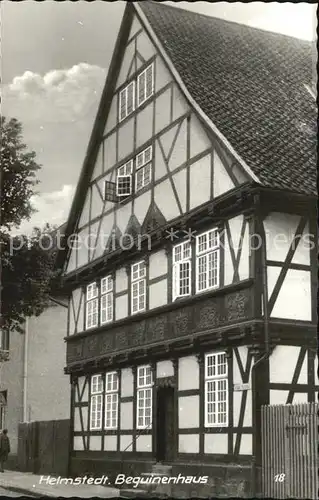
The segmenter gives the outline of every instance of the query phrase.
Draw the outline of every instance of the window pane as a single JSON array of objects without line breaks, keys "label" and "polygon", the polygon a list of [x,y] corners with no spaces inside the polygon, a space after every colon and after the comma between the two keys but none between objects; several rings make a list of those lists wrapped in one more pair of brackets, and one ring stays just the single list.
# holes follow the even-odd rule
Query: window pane
[{"label": "window pane", "polygon": [[96,395],[91,397],[91,402],[90,423],[90,427],[93,429],[101,428],[102,412],[102,395]]},{"label": "window pane", "polygon": [[204,234],[197,237],[197,248],[199,253],[206,251],[207,247],[207,236],[208,235]]},{"label": "window pane", "polygon": [[[145,279],[141,279],[138,281],[133,281],[131,291],[132,289],[132,313],[136,313],[145,309],[146,301],[145,303],[146,293],[146,283]],[[132,267],[132,280],[136,279],[136,277],[145,275],[145,267],[143,262],[141,265],[136,265]]]},{"label": "window pane", "polygon": [[207,288],[207,260],[205,254],[197,259],[197,278],[198,280],[197,287],[199,291],[204,290]]},{"label": "window pane", "polygon": [[142,165],[143,167],[144,161],[144,152],[143,152],[139,154],[138,154],[136,158],[136,167],[137,169],[141,167]]},{"label": "window pane", "polygon": [[132,174],[133,166],[133,160],[128,161],[124,166],[125,170],[125,175],[129,175]]},{"label": "window pane", "polygon": [[97,285],[96,282],[93,283],[87,286],[87,300],[90,300],[96,297],[97,297],[98,293]]},{"label": "window pane", "polygon": [[97,326],[98,322],[98,299],[94,299],[88,302],[87,301],[86,310],[86,328],[89,328]]},{"label": "window pane", "polygon": [[183,245],[183,259],[189,259],[191,256],[191,247],[189,242],[185,242]]},{"label": "window pane", "polygon": [[141,428],[151,425],[152,407],[151,401],[152,393],[152,389],[150,388],[148,389],[139,389],[137,394],[138,408],[137,413],[137,417],[138,427]]},{"label": "window pane", "polygon": [[136,191],[140,190],[143,186],[144,171],[145,170],[141,169],[137,171],[136,176]]},{"label": "window pane", "polygon": [[146,74],[144,70],[139,76],[138,79],[138,100],[139,104],[141,104],[145,101],[146,97]]},{"label": "window pane", "polygon": [[126,88],[120,92],[120,105],[119,103],[120,111],[120,120],[123,120],[126,116],[126,106],[127,102],[126,93]]},{"label": "window pane", "polygon": [[179,244],[179,246],[174,247],[173,252],[174,250],[174,262],[179,262],[181,260],[182,256],[182,248]]},{"label": "window pane", "polygon": [[144,166],[144,167],[139,169],[136,173],[136,191],[140,190],[151,182],[151,163],[148,163],[150,164]]},{"label": "window pane", "polygon": [[218,275],[219,271],[218,260],[218,251],[213,251],[215,252],[210,253],[207,255],[208,261],[208,286],[209,288],[217,285],[218,283]]},{"label": "window pane", "polygon": [[134,82],[132,82],[128,85],[127,90],[127,115],[129,115],[134,109],[134,94],[135,86]]},{"label": "window pane", "polygon": [[101,322],[102,324],[106,322],[111,321],[113,318],[113,293],[111,292],[101,297]]},{"label": "window pane", "polygon": [[145,265],[144,261],[142,261],[138,263],[132,265],[132,281],[134,281],[141,278],[145,276]]},{"label": "window pane", "polygon": [[147,163],[151,161],[152,157],[152,146],[149,146],[144,152],[144,163]]},{"label": "window pane", "polygon": [[131,193],[132,179],[130,175],[124,175],[122,176],[118,175],[116,189],[117,187],[117,196],[129,196]]},{"label": "window pane", "polygon": [[208,233],[208,249],[212,249],[218,246],[219,244],[219,236],[218,231],[216,228]]},{"label": "window pane", "polygon": [[228,391],[227,370],[227,362],[226,353],[213,353],[205,357],[205,375],[206,379],[205,386],[205,393],[206,421],[208,425],[227,425],[228,415],[227,416],[228,408]]},{"label": "window pane", "polygon": [[[138,367],[137,377],[137,381],[138,387],[143,387],[148,386],[152,384],[152,373],[150,365],[146,366]],[[151,397],[150,395],[152,390],[150,388],[145,390],[145,392],[141,393],[140,397]]]},{"label": "window pane", "polygon": [[103,388],[103,382],[102,375],[100,374],[96,375],[93,375],[91,379],[91,391],[92,395],[93,393],[102,392]]},{"label": "window pane", "polygon": [[101,294],[103,294],[112,291],[113,287],[113,280],[111,276],[107,276],[101,280]]},{"label": "window pane", "polygon": [[190,262],[181,262],[179,265],[179,295],[181,296],[188,295],[190,292]]},{"label": "window pane", "polygon": [[146,69],[146,98],[148,99],[153,93],[153,64]]}]

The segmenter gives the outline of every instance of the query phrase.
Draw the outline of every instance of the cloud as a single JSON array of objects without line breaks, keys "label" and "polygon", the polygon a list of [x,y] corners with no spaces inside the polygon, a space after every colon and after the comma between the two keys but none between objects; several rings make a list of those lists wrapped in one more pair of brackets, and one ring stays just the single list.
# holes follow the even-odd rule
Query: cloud
[{"label": "cloud", "polygon": [[3,92],[2,111],[5,116],[17,118],[23,124],[23,139],[29,149],[36,152],[38,163],[42,165],[42,169],[38,172],[38,177],[41,182],[39,189],[45,193],[61,190],[63,184],[76,184],[89,140],[106,75],[106,69],[83,62],[66,69],[53,69],[43,75],[26,70],[23,75],[17,76],[8,84],[3,86]]},{"label": "cloud", "polygon": [[60,122],[73,122],[83,119],[97,103],[106,77],[106,69],[85,63],[81,63],[68,69],[58,70],[52,70],[43,76],[27,70],[23,75],[15,77],[11,83],[5,86],[3,90],[4,102],[3,114],[9,114],[26,123],[42,122],[42,125]]},{"label": "cloud", "polygon": [[73,185],[63,185],[63,187],[59,190],[47,193],[43,193],[39,195],[34,195],[31,200],[32,205],[37,211],[31,218],[30,220],[22,223],[18,230],[14,231],[14,233],[19,233],[30,234],[35,226],[42,228],[47,222],[51,225],[55,225],[59,226],[66,222],[68,217],[71,204],[75,189]]}]

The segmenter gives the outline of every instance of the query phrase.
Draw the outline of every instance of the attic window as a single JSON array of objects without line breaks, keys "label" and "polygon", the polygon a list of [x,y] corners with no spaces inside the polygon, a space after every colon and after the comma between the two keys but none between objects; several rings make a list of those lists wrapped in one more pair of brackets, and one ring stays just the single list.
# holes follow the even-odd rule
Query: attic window
[{"label": "attic window", "polygon": [[135,82],[133,81],[122,90],[119,95],[119,120],[121,121],[123,120],[133,112],[135,108]]},{"label": "attic window", "polygon": [[[154,92],[154,65],[153,63],[148,66],[142,72],[138,74],[136,79],[130,82],[124,89],[120,91],[119,96],[119,122],[122,121],[134,111],[136,106],[140,106],[152,96]],[[136,87],[137,89],[137,98],[136,95]]]},{"label": "attic window", "polygon": [[153,64],[150,64],[144,71],[138,75],[137,81],[138,93],[138,107],[142,104],[153,94],[154,88],[153,68]]}]

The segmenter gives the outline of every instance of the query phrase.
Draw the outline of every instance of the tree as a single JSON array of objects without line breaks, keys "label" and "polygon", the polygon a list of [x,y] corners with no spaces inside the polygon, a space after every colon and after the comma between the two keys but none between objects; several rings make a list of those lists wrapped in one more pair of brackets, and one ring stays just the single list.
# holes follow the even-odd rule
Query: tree
[{"label": "tree", "polygon": [[22,220],[29,220],[34,211],[29,200],[34,193],[34,188],[39,182],[36,178],[36,172],[42,167],[35,162],[36,155],[35,152],[28,152],[27,147],[22,140],[22,124],[15,119],[10,119],[8,122],[5,117],[1,117],[1,151],[0,155],[1,165],[1,228],[11,229],[19,226]]},{"label": "tree", "polygon": [[56,274],[54,270],[55,254],[51,229],[49,225],[45,225],[43,229],[35,228],[31,236],[21,235],[12,235],[12,228],[18,228],[23,220],[29,220],[34,210],[31,203],[31,198],[35,193],[35,187],[38,183],[36,173],[41,167],[36,161],[36,153],[28,150],[22,139],[22,124],[15,119],[6,120],[3,116],[1,122],[1,151],[0,155],[1,177],[0,191],[1,201],[0,239],[1,247],[1,328],[6,329],[23,331],[21,326],[26,316],[39,315],[48,305],[52,281]]}]

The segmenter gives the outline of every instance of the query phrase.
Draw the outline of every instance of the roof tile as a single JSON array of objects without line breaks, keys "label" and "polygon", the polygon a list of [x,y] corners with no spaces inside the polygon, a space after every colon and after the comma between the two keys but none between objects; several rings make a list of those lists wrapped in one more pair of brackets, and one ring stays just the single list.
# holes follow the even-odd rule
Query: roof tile
[{"label": "roof tile", "polygon": [[206,114],[257,176],[264,185],[307,194],[316,194],[316,178],[317,110],[316,103],[303,84],[311,85],[312,75],[312,43],[286,36],[164,5],[160,2],[140,2],[143,11],[191,95]]}]

